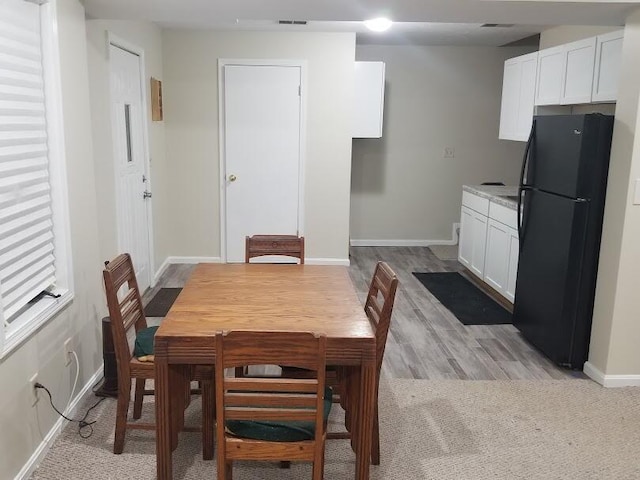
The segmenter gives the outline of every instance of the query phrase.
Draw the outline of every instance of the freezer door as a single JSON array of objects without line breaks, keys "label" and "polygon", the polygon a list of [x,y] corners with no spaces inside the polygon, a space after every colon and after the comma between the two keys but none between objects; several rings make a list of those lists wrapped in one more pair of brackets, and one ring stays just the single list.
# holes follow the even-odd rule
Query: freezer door
[{"label": "freezer door", "polygon": [[613,117],[597,114],[581,115],[535,116],[535,134],[532,140],[530,159],[527,166],[527,184],[535,188],[572,198],[585,198],[590,199],[604,195],[607,177],[613,121]]},{"label": "freezer door", "polygon": [[513,318],[513,323],[531,343],[557,363],[581,369],[586,353],[584,344],[576,351],[576,324],[586,320],[578,318],[578,305],[581,300],[581,269],[583,261],[588,203],[533,190],[525,192],[523,218]]}]

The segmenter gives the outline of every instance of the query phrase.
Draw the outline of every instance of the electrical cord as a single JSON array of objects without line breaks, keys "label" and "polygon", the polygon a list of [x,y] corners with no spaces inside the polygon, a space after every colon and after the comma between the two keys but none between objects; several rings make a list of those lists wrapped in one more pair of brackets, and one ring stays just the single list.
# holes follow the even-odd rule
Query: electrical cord
[{"label": "electrical cord", "polygon": [[[87,423],[87,418],[90,412],[100,404],[105,398],[101,398],[93,405],[88,409],[83,418],[79,420],[70,418],[65,415],[57,409],[53,402],[52,395],[50,391],[43,385],[39,383],[37,383],[33,386],[37,389],[43,389],[47,393],[49,397],[50,403],[55,412],[59,414],[63,418],[69,422],[78,423],[78,435],[85,439],[90,437],[93,433],[93,429],[92,425],[96,423],[96,420]],[[87,428],[91,429],[88,434],[83,434],[83,429]]]}]

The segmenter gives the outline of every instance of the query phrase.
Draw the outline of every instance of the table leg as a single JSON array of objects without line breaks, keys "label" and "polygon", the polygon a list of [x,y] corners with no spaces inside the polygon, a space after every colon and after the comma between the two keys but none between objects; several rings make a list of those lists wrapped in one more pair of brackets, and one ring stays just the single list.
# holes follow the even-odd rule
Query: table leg
[{"label": "table leg", "polygon": [[166,359],[156,356],[155,361],[156,370],[154,387],[155,391],[156,423],[156,442],[157,476],[157,480],[170,480],[172,477],[172,453],[171,446],[172,440],[171,426],[172,420],[170,404],[171,390],[169,375],[169,366]]},{"label": "table leg", "polygon": [[356,456],[356,480],[368,480],[371,455],[373,420],[375,412],[375,400],[376,372],[375,364],[372,362],[362,364],[360,377],[359,408],[357,414],[357,424],[354,429],[357,433]]}]

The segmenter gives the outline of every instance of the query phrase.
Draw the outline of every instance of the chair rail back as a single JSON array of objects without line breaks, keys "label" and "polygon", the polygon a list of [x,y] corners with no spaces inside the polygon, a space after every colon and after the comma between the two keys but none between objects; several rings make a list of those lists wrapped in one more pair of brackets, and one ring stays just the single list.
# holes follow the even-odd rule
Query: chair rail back
[{"label": "chair rail back", "polygon": [[249,263],[250,259],[255,257],[273,255],[286,256],[300,259],[300,264],[304,264],[305,251],[304,250],[304,237],[300,237],[295,235],[254,235],[250,237],[247,235],[245,246],[245,263]]}]

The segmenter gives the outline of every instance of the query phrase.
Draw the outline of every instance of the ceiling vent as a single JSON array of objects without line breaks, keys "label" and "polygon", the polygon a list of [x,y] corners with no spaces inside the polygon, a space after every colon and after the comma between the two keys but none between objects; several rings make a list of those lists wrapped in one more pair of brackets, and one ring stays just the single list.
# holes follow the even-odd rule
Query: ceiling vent
[{"label": "ceiling vent", "polygon": [[481,25],[481,28],[509,28],[514,26],[514,24],[505,24],[491,23],[488,23]]},{"label": "ceiling vent", "polygon": [[301,20],[280,20],[279,19],[278,24],[283,25],[307,25],[307,21]]}]

